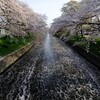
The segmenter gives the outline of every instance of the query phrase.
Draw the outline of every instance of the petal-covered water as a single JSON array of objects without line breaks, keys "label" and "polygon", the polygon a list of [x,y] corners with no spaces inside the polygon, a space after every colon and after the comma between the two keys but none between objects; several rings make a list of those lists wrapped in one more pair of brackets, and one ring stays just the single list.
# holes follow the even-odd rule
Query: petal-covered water
[{"label": "petal-covered water", "polygon": [[75,52],[68,46],[67,46],[59,40],[52,36],[48,33],[42,45],[39,45],[34,47],[25,55],[0,76],[0,100],[100,100],[100,72],[98,69]]}]

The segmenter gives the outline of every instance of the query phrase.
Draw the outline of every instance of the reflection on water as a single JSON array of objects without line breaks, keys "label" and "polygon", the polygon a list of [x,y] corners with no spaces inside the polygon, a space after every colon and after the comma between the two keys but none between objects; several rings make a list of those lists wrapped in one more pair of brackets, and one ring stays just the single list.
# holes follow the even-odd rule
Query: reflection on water
[{"label": "reflection on water", "polygon": [[52,62],[54,57],[53,56],[53,51],[51,45],[51,41],[52,43],[51,38],[51,37],[49,33],[48,32],[44,43],[44,56],[46,61],[48,62]]}]

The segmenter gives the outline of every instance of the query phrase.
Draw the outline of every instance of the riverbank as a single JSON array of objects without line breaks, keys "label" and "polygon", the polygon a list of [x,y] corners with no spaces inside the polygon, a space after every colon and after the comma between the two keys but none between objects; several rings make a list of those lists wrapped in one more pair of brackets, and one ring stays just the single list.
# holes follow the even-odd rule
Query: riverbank
[{"label": "riverbank", "polygon": [[94,53],[88,52],[87,54],[87,51],[83,48],[77,45],[74,45],[72,42],[68,41],[64,43],[66,43],[66,44],[70,46],[70,47],[76,51],[86,59],[93,64],[98,67],[99,70],[100,68],[100,57],[93,54]]},{"label": "riverbank", "polygon": [[[23,47],[21,44],[22,48],[21,46],[18,50],[14,50],[13,52],[11,51],[9,51],[13,53],[7,54],[6,55],[2,57],[1,55],[0,60],[0,74],[6,70],[10,67],[11,67],[11,65],[21,58],[23,55],[27,53],[30,49],[36,45],[37,45],[41,44],[43,40],[43,36],[40,35],[40,34],[36,34],[38,35],[34,38],[36,39],[31,42],[26,44],[25,46],[25,43]],[[31,40],[30,38],[29,40]],[[5,50],[4,52],[6,52]],[[16,49],[16,48],[15,47],[15,49]]]},{"label": "riverbank", "polygon": [[0,37],[0,56],[2,57],[14,52],[15,51],[21,48],[29,43],[32,43],[30,42],[35,41],[36,37],[32,35],[30,33],[26,36],[9,36],[11,35],[8,36]]},{"label": "riverbank", "polygon": [[[74,50],[82,56],[87,60],[93,64],[95,65],[93,66],[96,66],[99,70],[100,68],[100,54],[99,49],[100,39],[99,38],[95,40],[97,40],[97,43],[93,44],[95,43],[90,43],[91,45],[90,46],[86,48],[87,42],[84,37],[82,38],[81,36],[73,36],[68,39],[67,40],[68,36],[67,35],[66,39],[61,38],[61,39],[60,38],[62,36],[58,35],[55,35],[55,37],[56,37],[63,41],[65,43],[68,45]],[[83,39],[83,42],[82,40]]]},{"label": "riverbank", "polygon": [[35,44],[32,42],[33,43],[29,43],[20,49],[15,51],[15,52],[12,53],[5,56],[0,59],[0,72],[1,74],[4,70],[8,70],[6,69],[10,67],[9,66],[19,59],[22,55],[29,51]]}]

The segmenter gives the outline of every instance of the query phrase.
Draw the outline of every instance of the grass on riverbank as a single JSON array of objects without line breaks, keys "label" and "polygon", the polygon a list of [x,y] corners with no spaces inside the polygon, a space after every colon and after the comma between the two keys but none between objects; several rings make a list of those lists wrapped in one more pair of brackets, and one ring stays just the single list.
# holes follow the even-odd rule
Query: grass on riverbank
[{"label": "grass on riverbank", "polygon": [[9,36],[1,37],[0,40],[0,56],[4,56],[13,52],[16,50],[17,50],[29,43],[35,39],[35,37],[33,36],[27,35],[29,36],[27,36],[23,38],[24,37],[13,36]]},{"label": "grass on riverbank", "polygon": [[[91,41],[90,40],[89,51],[96,55],[100,57],[100,38],[96,38],[98,39],[95,39],[95,42]],[[87,49],[88,45],[88,42],[85,37],[77,36],[73,36],[73,37],[69,39],[71,40],[68,40],[76,44],[77,45],[78,45],[84,48],[85,49]]]},{"label": "grass on riverbank", "polygon": [[[88,41],[87,40],[88,36],[85,35],[83,36],[80,35],[68,36],[69,35],[61,32],[58,33],[56,33],[55,36],[59,38],[62,36],[64,36],[63,39],[65,37],[67,40],[73,43],[75,44],[73,45],[78,45],[82,47],[87,50],[87,49],[88,47],[90,52],[91,52],[96,55],[100,57],[100,38],[95,39],[95,43],[92,41],[90,41],[90,43],[89,48],[88,46]],[[67,36],[62,35],[64,34]]]}]

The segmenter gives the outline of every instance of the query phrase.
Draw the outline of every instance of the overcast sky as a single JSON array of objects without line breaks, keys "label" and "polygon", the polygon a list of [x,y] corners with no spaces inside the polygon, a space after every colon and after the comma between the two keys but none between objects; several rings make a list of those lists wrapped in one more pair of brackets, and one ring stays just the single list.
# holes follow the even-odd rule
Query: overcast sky
[{"label": "overcast sky", "polygon": [[52,23],[53,19],[61,15],[61,9],[64,3],[66,3],[70,1],[71,0],[19,0],[23,2],[24,2],[30,6],[34,11],[40,13],[41,14],[45,14],[48,18],[47,23],[48,21],[48,24]]}]

